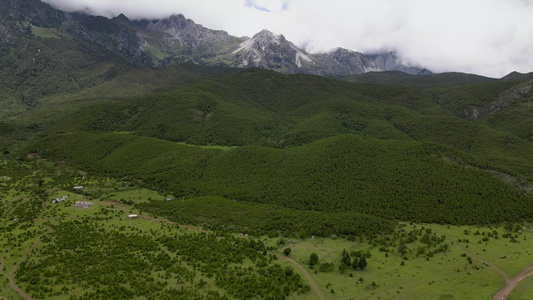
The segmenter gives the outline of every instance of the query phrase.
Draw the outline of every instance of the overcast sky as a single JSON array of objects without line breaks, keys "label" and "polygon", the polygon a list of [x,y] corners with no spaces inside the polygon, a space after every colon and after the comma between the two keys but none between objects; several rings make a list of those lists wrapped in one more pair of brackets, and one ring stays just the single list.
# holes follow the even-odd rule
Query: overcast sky
[{"label": "overcast sky", "polygon": [[339,46],[364,53],[395,51],[407,63],[418,64],[435,72],[456,71],[479,74],[494,77],[501,77],[513,71],[533,72],[533,1],[527,0],[111,0],[43,0],[56,7],[67,11],[82,10],[109,17],[123,13],[131,19],[142,18],[162,18],[174,13],[180,13],[208,28],[225,30],[234,36],[252,36],[264,28],[282,35],[299,46],[303,46],[310,52],[323,52]]}]

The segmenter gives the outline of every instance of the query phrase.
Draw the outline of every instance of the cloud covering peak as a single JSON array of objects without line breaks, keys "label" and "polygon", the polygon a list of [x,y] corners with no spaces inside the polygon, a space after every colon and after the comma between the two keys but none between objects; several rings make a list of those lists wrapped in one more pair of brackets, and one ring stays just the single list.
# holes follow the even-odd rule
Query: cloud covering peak
[{"label": "cloud covering peak", "polygon": [[501,77],[513,71],[533,72],[533,3],[526,0],[401,0],[180,0],[158,0],[154,6],[154,1],[142,0],[44,0],[57,8],[68,11],[85,11],[92,14],[113,17],[123,13],[131,19],[150,18],[163,18],[175,13],[180,13],[209,28],[225,30],[235,36],[251,36],[265,28],[284,36],[298,45],[306,45],[308,52],[323,52],[335,47],[342,47],[365,53],[395,51],[405,62],[424,66],[434,72],[457,71],[496,77]]}]

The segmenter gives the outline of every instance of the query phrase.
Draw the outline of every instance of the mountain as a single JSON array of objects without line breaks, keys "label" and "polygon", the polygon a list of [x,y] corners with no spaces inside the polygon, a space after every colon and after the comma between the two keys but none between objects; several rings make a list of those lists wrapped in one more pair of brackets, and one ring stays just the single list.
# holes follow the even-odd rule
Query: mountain
[{"label": "mountain", "polygon": [[38,0],[11,0],[0,2],[0,91],[0,120],[12,117],[28,111],[37,109],[43,111],[47,108],[63,106],[73,102],[101,99],[111,99],[124,98],[142,95],[167,86],[178,86],[183,82],[189,82],[214,75],[234,72],[230,69],[177,66],[171,62],[166,69],[154,69],[153,53],[149,51],[149,41],[158,40],[164,33],[147,30],[143,35],[124,14],[112,19],[84,14],[71,14],[60,11]]},{"label": "mountain", "polygon": [[[182,47],[166,52],[167,57],[163,63],[173,61],[172,57],[193,58],[193,62],[210,65],[222,65],[230,67],[258,67],[290,74],[302,73],[319,75],[337,78],[354,74],[361,74],[371,71],[382,71],[399,70],[411,74],[430,74],[428,70],[403,64],[399,58],[393,53],[388,53],[376,55],[367,55],[346,49],[337,48],[325,53],[310,54],[289,41],[282,35],[277,35],[265,29],[250,38],[240,38],[232,37],[225,32],[206,29],[181,15],[173,15],[167,19],[159,20],[134,22],[143,28],[168,34],[164,40],[168,43],[164,49],[172,49],[172,43],[177,41]],[[153,33],[144,31],[146,40]]]},{"label": "mountain", "polygon": [[292,43],[286,40],[283,35],[275,35],[267,30],[263,30],[255,35],[251,38],[241,43],[237,49],[232,52],[234,54],[239,67],[259,67],[267,69],[279,70],[286,73],[299,73],[305,63],[306,66],[314,64],[312,59]]},{"label": "mountain", "polygon": [[379,71],[398,70],[411,74],[423,74],[429,72],[421,68],[405,65],[392,53],[368,55],[345,49],[335,49],[326,53],[311,54],[293,44],[282,35],[276,35],[266,30],[262,31],[250,38],[233,37],[224,31],[208,29],[177,13],[167,18],[158,20],[129,20],[124,14],[111,19],[100,16],[94,16],[83,13],[67,13],[53,8],[38,0],[9,0],[1,3],[0,38],[0,45],[12,40],[13,36],[25,35],[29,38],[58,39],[66,43],[88,42],[101,51],[114,52],[131,62],[145,66],[164,66],[179,63],[193,63],[214,66],[239,67],[260,67],[286,73],[304,73],[335,77],[341,77],[353,74],[360,74],[370,71]]},{"label": "mountain", "polygon": [[9,0],[0,2],[0,13],[2,17],[0,21],[1,23],[8,22],[19,22],[27,25],[49,27],[59,27],[67,18],[68,14],[61,11],[53,9],[49,5],[44,3],[39,0],[25,0],[21,1],[17,0]]}]

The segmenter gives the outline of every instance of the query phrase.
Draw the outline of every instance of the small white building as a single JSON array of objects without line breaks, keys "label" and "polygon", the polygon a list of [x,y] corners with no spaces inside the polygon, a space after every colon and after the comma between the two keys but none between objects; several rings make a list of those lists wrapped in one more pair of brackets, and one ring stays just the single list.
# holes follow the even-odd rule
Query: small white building
[{"label": "small white building", "polygon": [[66,196],[61,196],[63,197],[56,198],[56,199],[52,201],[52,204],[60,203],[68,199],[70,197]]},{"label": "small white building", "polygon": [[74,186],[73,189],[78,190],[84,189],[83,188],[83,186]]},{"label": "small white building", "polygon": [[81,201],[77,201],[74,206],[77,208],[83,208],[87,209],[91,206],[89,205],[93,205],[95,204],[91,202]]},{"label": "small white building", "polygon": [[135,214],[131,214],[127,216],[129,217],[127,218],[136,218],[139,216]]}]

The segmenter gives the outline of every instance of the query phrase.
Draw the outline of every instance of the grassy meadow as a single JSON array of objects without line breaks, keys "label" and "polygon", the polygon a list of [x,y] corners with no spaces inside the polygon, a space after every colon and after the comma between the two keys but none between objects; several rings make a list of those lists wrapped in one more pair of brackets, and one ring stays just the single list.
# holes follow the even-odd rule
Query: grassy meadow
[{"label": "grassy meadow", "polygon": [[[3,230],[0,240],[3,250],[0,295],[9,299],[21,298],[11,287],[8,276],[15,266],[14,282],[36,299],[65,299],[112,295],[117,292],[141,291],[132,286],[136,282],[147,295],[167,295],[179,289],[181,297],[243,299],[248,297],[221,283],[219,278],[172,241],[174,240],[193,245],[197,242],[214,243],[212,247],[222,247],[226,238],[237,244],[243,241],[252,243],[227,254],[240,256],[242,251],[242,259],[221,266],[243,272],[254,278],[252,270],[267,270],[266,263],[284,274],[288,272],[300,282],[282,294],[289,299],[318,299],[304,273],[283,258],[286,247],[292,250],[288,257],[300,264],[310,275],[326,299],[490,299],[503,285],[504,281],[501,275],[477,258],[482,259],[500,268],[511,278],[533,263],[530,250],[533,246],[533,231],[530,224],[505,224],[498,226],[459,226],[400,222],[392,232],[354,236],[302,236],[297,234],[270,236],[258,236],[205,228],[179,225],[161,215],[153,217],[146,210],[146,205],[151,203],[178,204],[193,200],[180,199],[141,187],[134,183],[93,176],[86,172],[76,173],[64,168],[55,169],[51,163],[29,161],[21,166],[4,165],[3,170],[6,175],[1,183],[2,217]],[[118,287],[105,275],[107,282],[96,281],[89,285],[89,279],[80,277],[74,282],[60,275],[69,268],[60,261],[50,265],[49,261],[57,259],[53,252],[69,253],[70,246],[77,254],[64,259],[88,260],[87,267],[71,261],[78,268],[99,272],[113,267],[115,260],[122,264],[140,264],[150,271],[128,270],[137,276],[135,280],[125,275],[126,269],[110,272],[128,284]],[[364,270],[348,267],[341,270],[344,251],[358,258],[365,256],[368,264]],[[528,299],[532,279],[526,279],[518,285],[511,299]],[[217,207],[217,201],[236,209],[249,209],[236,202],[226,202],[221,198],[204,199]],[[15,222],[10,216],[23,209],[34,218],[23,222]],[[42,202],[32,202],[40,183],[47,193]],[[112,247],[115,243],[133,251],[134,255],[123,256]],[[260,252],[251,253],[244,249],[256,244],[265,246]],[[93,203],[89,208],[78,208],[73,205],[78,201],[87,201]],[[311,253],[318,254],[318,263],[313,266],[308,265]],[[54,199],[69,196],[64,202],[52,204]],[[236,225],[239,218],[247,222],[245,215],[236,214]],[[71,189],[76,185],[84,185],[82,190]],[[33,268],[48,275],[42,278]],[[100,256],[97,266],[90,262]],[[110,260],[100,257],[106,253],[111,256]],[[128,214],[138,214],[136,218],[128,218]],[[263,207],[263,212],[274,208]],[[172,261],[178,269],[167,263]],[[209,241],[210,236],[219,237]],[[476,256],[471,257],[465,250]],[[131,294],[132,299],[139,298]]]}]

